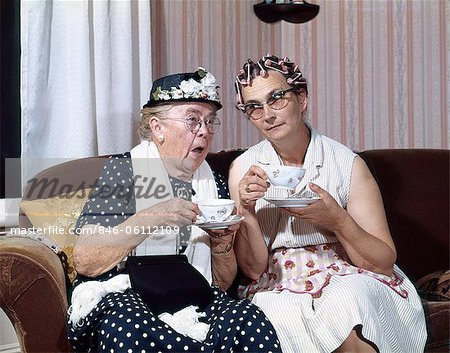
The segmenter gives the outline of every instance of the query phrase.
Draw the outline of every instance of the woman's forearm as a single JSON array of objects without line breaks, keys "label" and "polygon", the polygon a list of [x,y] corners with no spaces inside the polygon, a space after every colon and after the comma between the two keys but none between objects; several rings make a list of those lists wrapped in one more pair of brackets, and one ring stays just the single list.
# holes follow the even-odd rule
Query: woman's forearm
[{"label": "woman's forearm", "polygon": [[234,234],[228,234],[216,238],[210,237],[212,262],[212,268],[213,284],[217,285],[221,290],[225,291],[232,285],[237,273],[237,266],[235,254],[233,248],[234,238]]},{"label": "woman's forearm", "polygon": [[[138,212],[127,219],[122,223],[116,226],[103,227],[96,225],[85,225],[82,230],[74,250],[74,261],[76,270],[81,274],[92,277],[97,276],[109,270],[119,263],[129,253],[146,239],[149,234],[135,234],[134,229],[146,229],[150,226],[156,229],[161,226],[179,227],[185,224],[192,219],[191,212],[183,213],[184,208],[189,208],[190,204],[183,200],[175,199],[166,202],[162,202],[152,207]],[[171,201],[171,205],[167,204]]]},{"label": "woman's forearm", "polygon": [[136,247],[145,239],[147,235],[135,234],[130,234],[125,231],[126,226],[125,221],[123,224],[113,227],[106,228],[101,226],[91,225],[85,225],[82,229],[73,252],[73,258],[76,271],[82,275],[90,277],[95,277],[104,273],[111,269],[121,261]]},{"label": "woman's forearm", "polygon": [[350,215],[346,214],[341,224],[338,229],[335,229],[335,233],[351,261],[354,265],[373,272],[384,274],[388,276],[392,274],[393,267],[396,260],[396,253],[386,242],[370,234],[363,229],[354,221]]},{"label": "woman's forearm", "polygon": [[256,216],[254,213],[241,210],[241,214],[245,216],[245,220],[241,224],[241,226],[237,232],[235,240],[235,251],[239,267],[242,273],[247,277],[253,280],[258,279],[262,273],[266,270],[268,258],[268,250],[263,238]]}]

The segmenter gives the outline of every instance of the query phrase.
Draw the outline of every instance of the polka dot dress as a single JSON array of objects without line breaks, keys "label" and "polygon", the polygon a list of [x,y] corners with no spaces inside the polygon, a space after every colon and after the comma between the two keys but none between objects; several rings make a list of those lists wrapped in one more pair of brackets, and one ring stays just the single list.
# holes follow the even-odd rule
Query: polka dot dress
[{"label": "polka dot dress", "polygon": [[[137,293],[130,289],[123,293],[111,293],[104,297],[84,320],[77,326],[68,325],[68,336],[75,352],[243,352],[282,352],[274,328],[261,311],[247,300],[234,300],[218,289],[214,287],[214,301],[204,309],[206,316],[200,319],[211,326],[205,340],[201,342],[179,333],[153,315]],[[133,172],[129,153],[108,160],[96,188],[77,223],[77,227],[81,227],[85,224],[97,224],[105,226],[113,226],[119,224],[135,213],[135,200],[133,190]],[[222,198],[229,198],[226,182],[221,179],[219,193]],[[94,279],[104,281],[119,273],[116,268]],[[79,275],[74,284],[75,285],[91,279]]]}]

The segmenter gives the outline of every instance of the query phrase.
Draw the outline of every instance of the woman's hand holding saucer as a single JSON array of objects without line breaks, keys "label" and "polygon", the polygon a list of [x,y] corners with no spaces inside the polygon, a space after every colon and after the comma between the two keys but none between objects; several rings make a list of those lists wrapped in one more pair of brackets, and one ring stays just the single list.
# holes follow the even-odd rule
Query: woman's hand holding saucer
[{"label": "woman's hand holding saucer", "polygon": [[220,238],[224,236],[234,234],[240,227],[240,223],[239,223],[228,226],[227,228],[221,229],[205,229],[206,232],[213,238]]},{"label": "woman's hand holding saucer", "polygon": [[305,207],[297,208],[283,208],[287,213],[294,217],[307,221],[312,224],[329,227],[334,230],[345,218],[346,211],[338,205],[335,199],[326,191],[314,183],[309,183],[310,189],[317,194],[321,199]]}]

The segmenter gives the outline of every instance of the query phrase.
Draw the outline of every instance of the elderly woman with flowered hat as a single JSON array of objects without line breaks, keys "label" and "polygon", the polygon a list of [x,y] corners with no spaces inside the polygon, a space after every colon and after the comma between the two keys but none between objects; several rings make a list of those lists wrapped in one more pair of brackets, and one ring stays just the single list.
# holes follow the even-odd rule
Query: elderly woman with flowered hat
[{"label": "elderly woman with flowered hat", "polygon": [[[234,234],[239,225],[230,225],[227,229],[205,231],[194,225],[200,212],[196,202],[201,199],[229,198],[226,183],[217,179],[205,160],[215,133],[221,125],[216,113],[222,106],[219,99],[217,83],[213,75],[202,68],[194,72],[169,75],[154,81],[148,102],[141,111],[140,136],[142,142],[128,153],[110,158],[98,180],[98,185],[85,206],[77,224],[78,241],[74,251],[74,261],[78,276],[69,311],[68,334],[75,351],[132,352],[229,352],[281,351],[274,329],[262,312],[247,300],[236,301],[227,296],[224,291],[229,288],[236,274],[236,261],[233,249]],[[131,287],[128,275],[123,273],[122,264],[127,256],[161,254],[171,254],[181,251],[212,287],[212,299],[198,312],[190,306],[174,313],[159,313]],[[181,281],[174,273],[172,281]]]}]

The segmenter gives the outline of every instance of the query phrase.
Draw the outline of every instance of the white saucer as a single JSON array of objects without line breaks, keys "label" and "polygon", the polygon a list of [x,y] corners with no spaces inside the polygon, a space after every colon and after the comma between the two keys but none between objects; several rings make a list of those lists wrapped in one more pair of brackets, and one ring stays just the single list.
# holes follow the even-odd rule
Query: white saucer
[{"label": "white saucer", "polygon": [[203,222],[198,220],[198,221],[193,224],[203,229],[208,229],[212,230],[217,229],[225,229],[232,225],[236,224],[241,222],[245,217],[238,215],[232,215],[225,220],[223,221],[217,221]]},{"label": "white saucer", "polygon": [[298,198],[294,197],[288,198],[274,198],[266,197],[265,200],[277,206],[277,207],[294,208],[305,207],[315,202],[321,198],[319,197],[314,197]]}]

